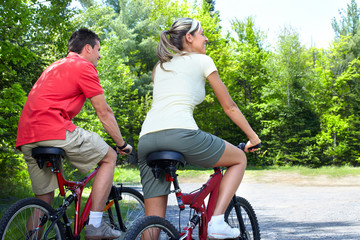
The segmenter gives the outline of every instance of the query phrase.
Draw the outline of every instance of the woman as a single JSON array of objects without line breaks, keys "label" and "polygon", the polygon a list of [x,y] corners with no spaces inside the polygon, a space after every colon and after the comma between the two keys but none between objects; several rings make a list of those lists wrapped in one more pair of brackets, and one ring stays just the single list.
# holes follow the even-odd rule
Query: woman
[{"label": "woman", "polygon": [[221,166],[228,167],[220,186],[219,196],[213,216],[208,227],[208,237],[220,239],[238,237],[240,233],[239,229],[231,228],[224,220],[224,213],[232,197],[236,191],[243,177],[247,162],[245,153],[233,145],[215,136],[200,130],[193,117],[193,112],[195,105],[199,104],[205,99],[205,82],[207,78],[225,112],[240,129],[246,134],[249,139],[244,150],[248,152],[249,147],[259,144],[260,140],[228,93],[227,89],[220,78],[213,60],[209,56],[205,55],[207,39],[199,22],[190,18],[183,18],[174,22],[170,29],[161,33],[160,39],[157,49],[157,54],[159,62],[155,67],[153,73],[153,104],[144,121],[140,135],[138,147],[139,164],[145,200],[145,216],[154,215],[165,217],[167,201],[167,196],[170,191],[170,183],[163,179],[155,180],[150,168],[146,164],[146,157],[150,152],[164,150],[171,150],[180,152],[184,155],[187,162],[191,164],[209,168]]}]

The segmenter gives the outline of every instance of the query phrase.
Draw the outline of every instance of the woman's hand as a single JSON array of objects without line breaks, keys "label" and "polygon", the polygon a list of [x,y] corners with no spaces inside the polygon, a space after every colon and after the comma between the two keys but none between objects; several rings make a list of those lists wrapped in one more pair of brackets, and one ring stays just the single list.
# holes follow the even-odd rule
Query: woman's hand
[{"label": "woman's hand", "polygon": [[258,137],[256,140],[250,140],[246,143],[244,151],[247,153],[250,151],[250,152],[254,152],[258,150],[261,146],[261,141]]}]

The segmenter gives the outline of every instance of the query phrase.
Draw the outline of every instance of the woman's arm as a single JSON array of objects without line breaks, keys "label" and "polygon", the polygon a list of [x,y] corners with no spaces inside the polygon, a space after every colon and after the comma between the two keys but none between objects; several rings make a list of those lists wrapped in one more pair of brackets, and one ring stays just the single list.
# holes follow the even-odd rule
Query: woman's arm
[{"label": "woman's arm", "polygon": [[259,144],[261,141],[257,135],[253,130],[248,122],[236,104],[232,99],[226,87],[220,78],[218,73],[219,72],[215,71],[208,76],[208,80],[214,92],[224,111],[227,115],[246,135],[249,139],[250,143],[247,144],[246,151],[250,147]]}]

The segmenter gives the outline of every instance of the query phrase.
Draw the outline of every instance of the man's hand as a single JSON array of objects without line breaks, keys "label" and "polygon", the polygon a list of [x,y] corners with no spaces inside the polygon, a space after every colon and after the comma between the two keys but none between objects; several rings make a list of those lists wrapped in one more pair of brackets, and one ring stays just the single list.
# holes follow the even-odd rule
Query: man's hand
[{"label": "man's hand", "polygon": [[116,150],[118,154],[119,153],[121,155],[127,155],[131,154],[133,148],[132,147],[130,144],[127,144],[126,147],[125,147],[121,149],[120,150],[119,146],[116,146]]}]

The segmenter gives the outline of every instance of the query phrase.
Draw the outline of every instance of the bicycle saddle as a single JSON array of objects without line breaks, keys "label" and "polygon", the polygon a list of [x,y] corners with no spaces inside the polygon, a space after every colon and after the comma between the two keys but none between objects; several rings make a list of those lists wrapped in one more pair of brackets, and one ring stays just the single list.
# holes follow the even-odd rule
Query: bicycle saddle
[{"label": "bicycle saddle", "polygon": [[146,160],[148,165],[152,168],[152,171],[156,179],[158,179],[161,171],[163,170],[173,178],[175,177],[177,166],[184,166],[186,162],[184,157],[181,153],[174,151],[155,151],[157,152],[153,152],[148,155]]},{"label": "bicycle saddle", "polygon": [[59,169],[59,161],[65,157],[65,152],[63,149],[54,147],[37,147],[32,149],[32,157],[36,160],[39,167],[41,170],[43,167],[45,162],[47,161],[51,162],[51,163],[54,168],[55,169]]}]

